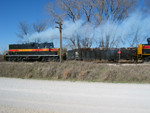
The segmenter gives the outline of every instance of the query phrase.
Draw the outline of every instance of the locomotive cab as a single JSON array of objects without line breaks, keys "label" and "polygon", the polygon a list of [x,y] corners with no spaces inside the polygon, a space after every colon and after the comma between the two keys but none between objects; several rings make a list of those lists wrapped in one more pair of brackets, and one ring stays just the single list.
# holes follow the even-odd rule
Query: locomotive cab
[{"label": "locomotive cab", "polygon": [[150,61],[150,38],[147,39],[148,44],[142,44],[138,45],[137,54],[137,56],[138,60],[147,61],[145,62]]}]

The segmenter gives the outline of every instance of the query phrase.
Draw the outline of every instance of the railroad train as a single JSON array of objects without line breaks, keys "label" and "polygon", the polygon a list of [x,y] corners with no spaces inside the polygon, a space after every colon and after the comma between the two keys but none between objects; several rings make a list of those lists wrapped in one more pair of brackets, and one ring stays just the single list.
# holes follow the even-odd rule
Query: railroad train
[{"label": "railroad train", "polygon": [[[137,46],[139,47],[133,48],[108,48],[110,49],[102,48],[84,48],[69,50],[61,56],[65,60],[75,60],[94,61],[102,61],[117,62],[121,60],[132,61],[136,62],[143,61],[141,62],[150,61],[150,38],[147,39],[148,43],[149,44],[141,44]],[[52,43],[29,43],[27,44],[15,44],[9,45],[9,50],[7,54],[5,56],[6,61],[26,61],[30,60],[41,61],[58,61],[60,57],[60,49],[58,48],[54,48],[54,44]]]}]

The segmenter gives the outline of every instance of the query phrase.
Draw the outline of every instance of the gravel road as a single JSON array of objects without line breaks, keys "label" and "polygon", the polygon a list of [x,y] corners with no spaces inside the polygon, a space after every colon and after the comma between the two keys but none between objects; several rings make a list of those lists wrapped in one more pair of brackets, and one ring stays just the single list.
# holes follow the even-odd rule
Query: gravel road
[{"label": "gravel road", "polygon": [[123,84],[101,83],[76,82],[53,81],[43,80],[30,80],[24,79],[4,78],[0,78],[0,113],[150,113],[150,84]]}]

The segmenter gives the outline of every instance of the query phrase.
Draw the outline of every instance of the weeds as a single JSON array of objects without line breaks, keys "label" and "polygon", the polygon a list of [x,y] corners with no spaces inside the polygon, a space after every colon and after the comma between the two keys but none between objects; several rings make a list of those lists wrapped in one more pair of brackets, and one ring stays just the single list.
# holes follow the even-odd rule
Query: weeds
[{"label": "weeds", "polygon": [[150,73],[149,68],[150,70],[150,66],[149,64],[145,65],[128,65],[124,66],[120,65],[121,66],[115,65],[108,65],[99,63],[87,62],[65,61],[67,62],[65,62],[61,64],[58,62],[49,62],[45,63],[37,62],[27,62],[29,63],[23,62],[16,63],[14,62],[1,62],[0,65],[0,76],[3,77],[10,77],[29,78],[43,79],[58,80],[63,80],[82,81],[87,81],[106,82],[122,82],[131,83],[129,82],[136,83],[150,83]]},{"label": "weeds", "polygon": [[0,55],[0,62],[4,61],[4,56],[2,55]]}]

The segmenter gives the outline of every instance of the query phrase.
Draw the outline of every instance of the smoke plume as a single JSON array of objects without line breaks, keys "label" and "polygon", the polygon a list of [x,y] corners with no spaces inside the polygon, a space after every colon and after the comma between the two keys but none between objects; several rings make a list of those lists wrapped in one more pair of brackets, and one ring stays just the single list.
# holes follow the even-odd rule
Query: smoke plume
[{"label": "smoke plume", "polygon": [[[136,11],[128,16],[128,18],[127,18],[121,22],[115,22],[110,20],[103,22],[99,25],[95,25],[92,23],[85,23],[82,19],[75,22],[74,22],[67,20],[63,22],[63,43],[64,45],[68,43],[70,43],[68,39],[74,37],[72,36],[78,35],[82,38],[87,37],[93,40],[92,47],[97,47],[99,42],[102,40],[105,42],[108,40],[106,37],[110,38],[109,39],[109,43],[112,47],[135,47],[139,44],[142,43],[146,43],[146,38],[150,37],[150,24],[149,19],[150,21],[150,16],[144,16],[142,12],[138,11]],[[40,39],[41,41],[45,41],[50,42],[48,41],[53,41],[58,48],[59,46],[59,31],[57,28],[53,28],[51,27],[46,30],[42,32],[38,33],[34,33],[29,36],[29,40],[32,41],[34,41]]]}]

